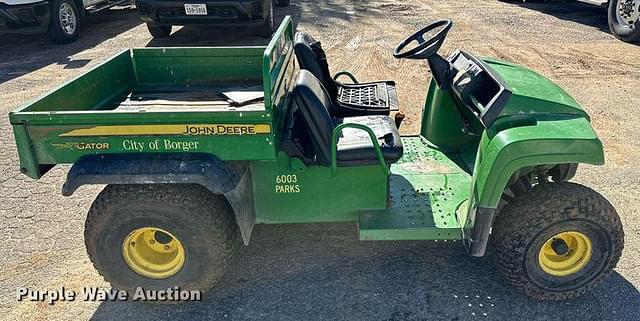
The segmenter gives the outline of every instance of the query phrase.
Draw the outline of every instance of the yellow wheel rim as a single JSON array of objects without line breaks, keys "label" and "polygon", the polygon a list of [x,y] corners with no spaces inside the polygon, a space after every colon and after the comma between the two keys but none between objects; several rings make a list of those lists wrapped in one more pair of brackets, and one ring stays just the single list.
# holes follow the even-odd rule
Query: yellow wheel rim
[{"label": "yellow wheel rim", "polygon": [[551,275],[560,277],[574,274],[582,270],[589,262],[592,256],[592,242],[585,234],[574,231],[566,231],[558,234],[547,240],[542,247],[539,252],[538,258],[539,264],[543,271]]},{"label": "yellow wheel rim", "polygon": [[153,227],[144,227],[132,231],[124,240],[122,247],[123,258],[129,267],[134,271],[142,276],[154,279],[162,279],[170,277],[176,274],[182,267],[185,261],[185,253],[184,248],[180,241],[173,235],[165,230]]}]

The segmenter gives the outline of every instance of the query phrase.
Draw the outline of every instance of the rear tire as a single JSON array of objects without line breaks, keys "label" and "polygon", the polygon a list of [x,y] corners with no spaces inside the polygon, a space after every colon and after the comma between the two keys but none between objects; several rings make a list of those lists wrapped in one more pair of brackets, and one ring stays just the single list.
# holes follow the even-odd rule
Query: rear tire
[{"label": "rear tire", "polygon": [[[624,243],[624,234],[620,220],[615,210],[607,200],[596,192],[584,186],[572,183],[548,183],[535,186],[531,191],[517,197],[502,210],[496,220],[492,237],[492,248],[495,249],[498,268],[507,281],[518,291],[537,300],[562,300],[575,298],[598,286],[609,276],[621,256]],[[551,245],[553,252],[549,251]]]},{"label": "rear tire", "polygon": [[[231,259],[237,235],[237,228],[231,207],[223,196],[213,194],[200,185],[150,184],[152,185],[108,185],[98,196],[89,210],[85,224],[85,244],[90,258],[97,271],[116,289],[128,291],[131,298],[137,287],[142,287],[146,290],[164,290],[177,286],[182,290],[194,290],[205,291],[213,287],[221,278]],[[173,265],[171,269],[154,271],[162,272],[151,276],[143,264],[135,264],[143,260],[129,254],[131,251],[150,247],[143,238],[131,239],[132,235],[149,228],[169,233],[169,240],[176,240],[180,243],[182,263]],[[160,246],[160,251],[152,252],[152,256],[162,251],[162,244],[168,244],[156,235],[150,242]],[[157,257],[150,256],[149,262],[157,263]]]},{"label": "rear tire", "polygon": [[[640,6],[637,0],[612,0],[609,1],[608,14],[608,19],[610,30],[615,37],[626,42],[640,42],[640,18],[638,18],[638,10],[640,10]],[[635,16],[635,21],[632,20]],[[623,18],[620,14],[624,15]],[[630,7],[626,7],[627,4]]]},{"label": "rear tire", "polygon": [[153,38],[168,38],[170,35],[172,30],[172,26],[170,25],[158,25],[151,23],[147,23],[147,27],[149,31]]},{"label": "rear tire", "polygon": [[64,44],[74,42],[79,36],[81,14],[76,4],[73,0],[56,0],[51,3],[50,22],[48,30],[48,36],[53,43]]}]

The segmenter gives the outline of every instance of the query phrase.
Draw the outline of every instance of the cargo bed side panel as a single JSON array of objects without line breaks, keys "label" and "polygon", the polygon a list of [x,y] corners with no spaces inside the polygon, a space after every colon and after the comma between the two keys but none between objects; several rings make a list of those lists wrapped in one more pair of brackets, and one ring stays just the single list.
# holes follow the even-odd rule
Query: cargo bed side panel
[{"label": "cargo bed side panel", "polygon": [[98,109],[116,97],[120,96],[127,92],[136,85],[136,78],[131,57],[131,52],[126,50],[92,69],[88,72],[66,83],[55,90],[14,112],[10,114],[12,122],[17,121],[15,112],[69,111],[80,111]]},{"label": "cargo bed side panel", "polygon": [[35,155],[40,164],[73,163],[83,155],[110,153],[206,153],[215,155],[222,160],[240,160],[273,159],[274,154],[272,129],[269,122],[219,122],[214,121],[207,123],[141,124],[113,125],[100,125],[91,127],[63,126],[56,127],[42,126],[30,126],[29,131]]},{"label": "cargo bed side panel", "polygon": [[265,47],[250,47],[224,48],[155,48],[133,49],[133,56],[137,78],[140,85],[155,84],[177,84],[189,86],[193,85],[248,80],[262,81],[262,55]]}]

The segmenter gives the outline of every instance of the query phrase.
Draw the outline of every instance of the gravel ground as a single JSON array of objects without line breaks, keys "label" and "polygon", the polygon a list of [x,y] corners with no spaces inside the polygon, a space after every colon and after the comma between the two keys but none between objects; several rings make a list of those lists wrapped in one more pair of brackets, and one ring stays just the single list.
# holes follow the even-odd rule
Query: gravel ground
[{"label": "gravel ground", "polygon": [[151,46],[262,44],[266,41],[239,29],[220,31],[182,28],[168,41],[153,41],[132,9],[112,10],[87,19],[79,42],[64,46],[50,45],[44,36],[0,36],[0,156],[0,285],[0,319],[22,320],[61,319],[65,320],[96,319],[334,320],[636,320],[640,319],[640,263],[640,223],[634,219],[640,214],[640,163],[640,120],[638,86],[640,79],[640,49],[636,46],[616,41],[607,31],[605,11],[576,3],[410,0],[401,1],[361,0],[294,0],[290,7],[275,9],[279,18],[291,14],[301,30],[309,31],[325,44],[333,70],[349,69],[362,79],[386,78],[397,80],[402,109],[410,117],[403,126],[405,133],[418,131],[419,114],[430,75],[424,63],[392,59],[391,52],[397,42],[432,19],[450,17],[457,23],[442,51],[462,48],[480,55],[494,56],[534,68],[566,88],[588,111],[606,149],[607,165],[598,167],[582,166],[575,180],[599,191],[613,203],[625,223],[626,248],[614,275],[604,285],[580,299],[559,303],[539,303],[513,293],[496,272],[491,258],[468,258],[458,242],[394,242],[360,243],[353,225],[258,226],[249,247],[242,247],[217,291],[203,302],[166,306],[126,302],[63,302],[50,306],[45,303],[15,302],[16,288],[22,286],[44,290],[62,287],[78,290],[86,286],[107,286],[92,267],[85,252],[82,235],[84,216],[100,187],[84,187],[72,197],[64,198],[59,194],[67,167],[59,166],[37,182],[20,174],[7,112],[61,84],[125,48]]}]

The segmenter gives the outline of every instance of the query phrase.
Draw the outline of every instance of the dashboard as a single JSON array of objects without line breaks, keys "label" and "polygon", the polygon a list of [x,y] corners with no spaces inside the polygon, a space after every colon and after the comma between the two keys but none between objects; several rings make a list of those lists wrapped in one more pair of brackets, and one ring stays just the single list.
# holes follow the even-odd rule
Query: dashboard
[{"label": "dashboard", "polygon": [[478,119],[482,125],[486,128],[491,126],[503,109],[512,94],[510,90],[501,78],[483,62],[479,59],[463,51],[456,51],[448,59],[452,66],[453,70],[453,76],[451,82],[451,89],[456,100]]}]

